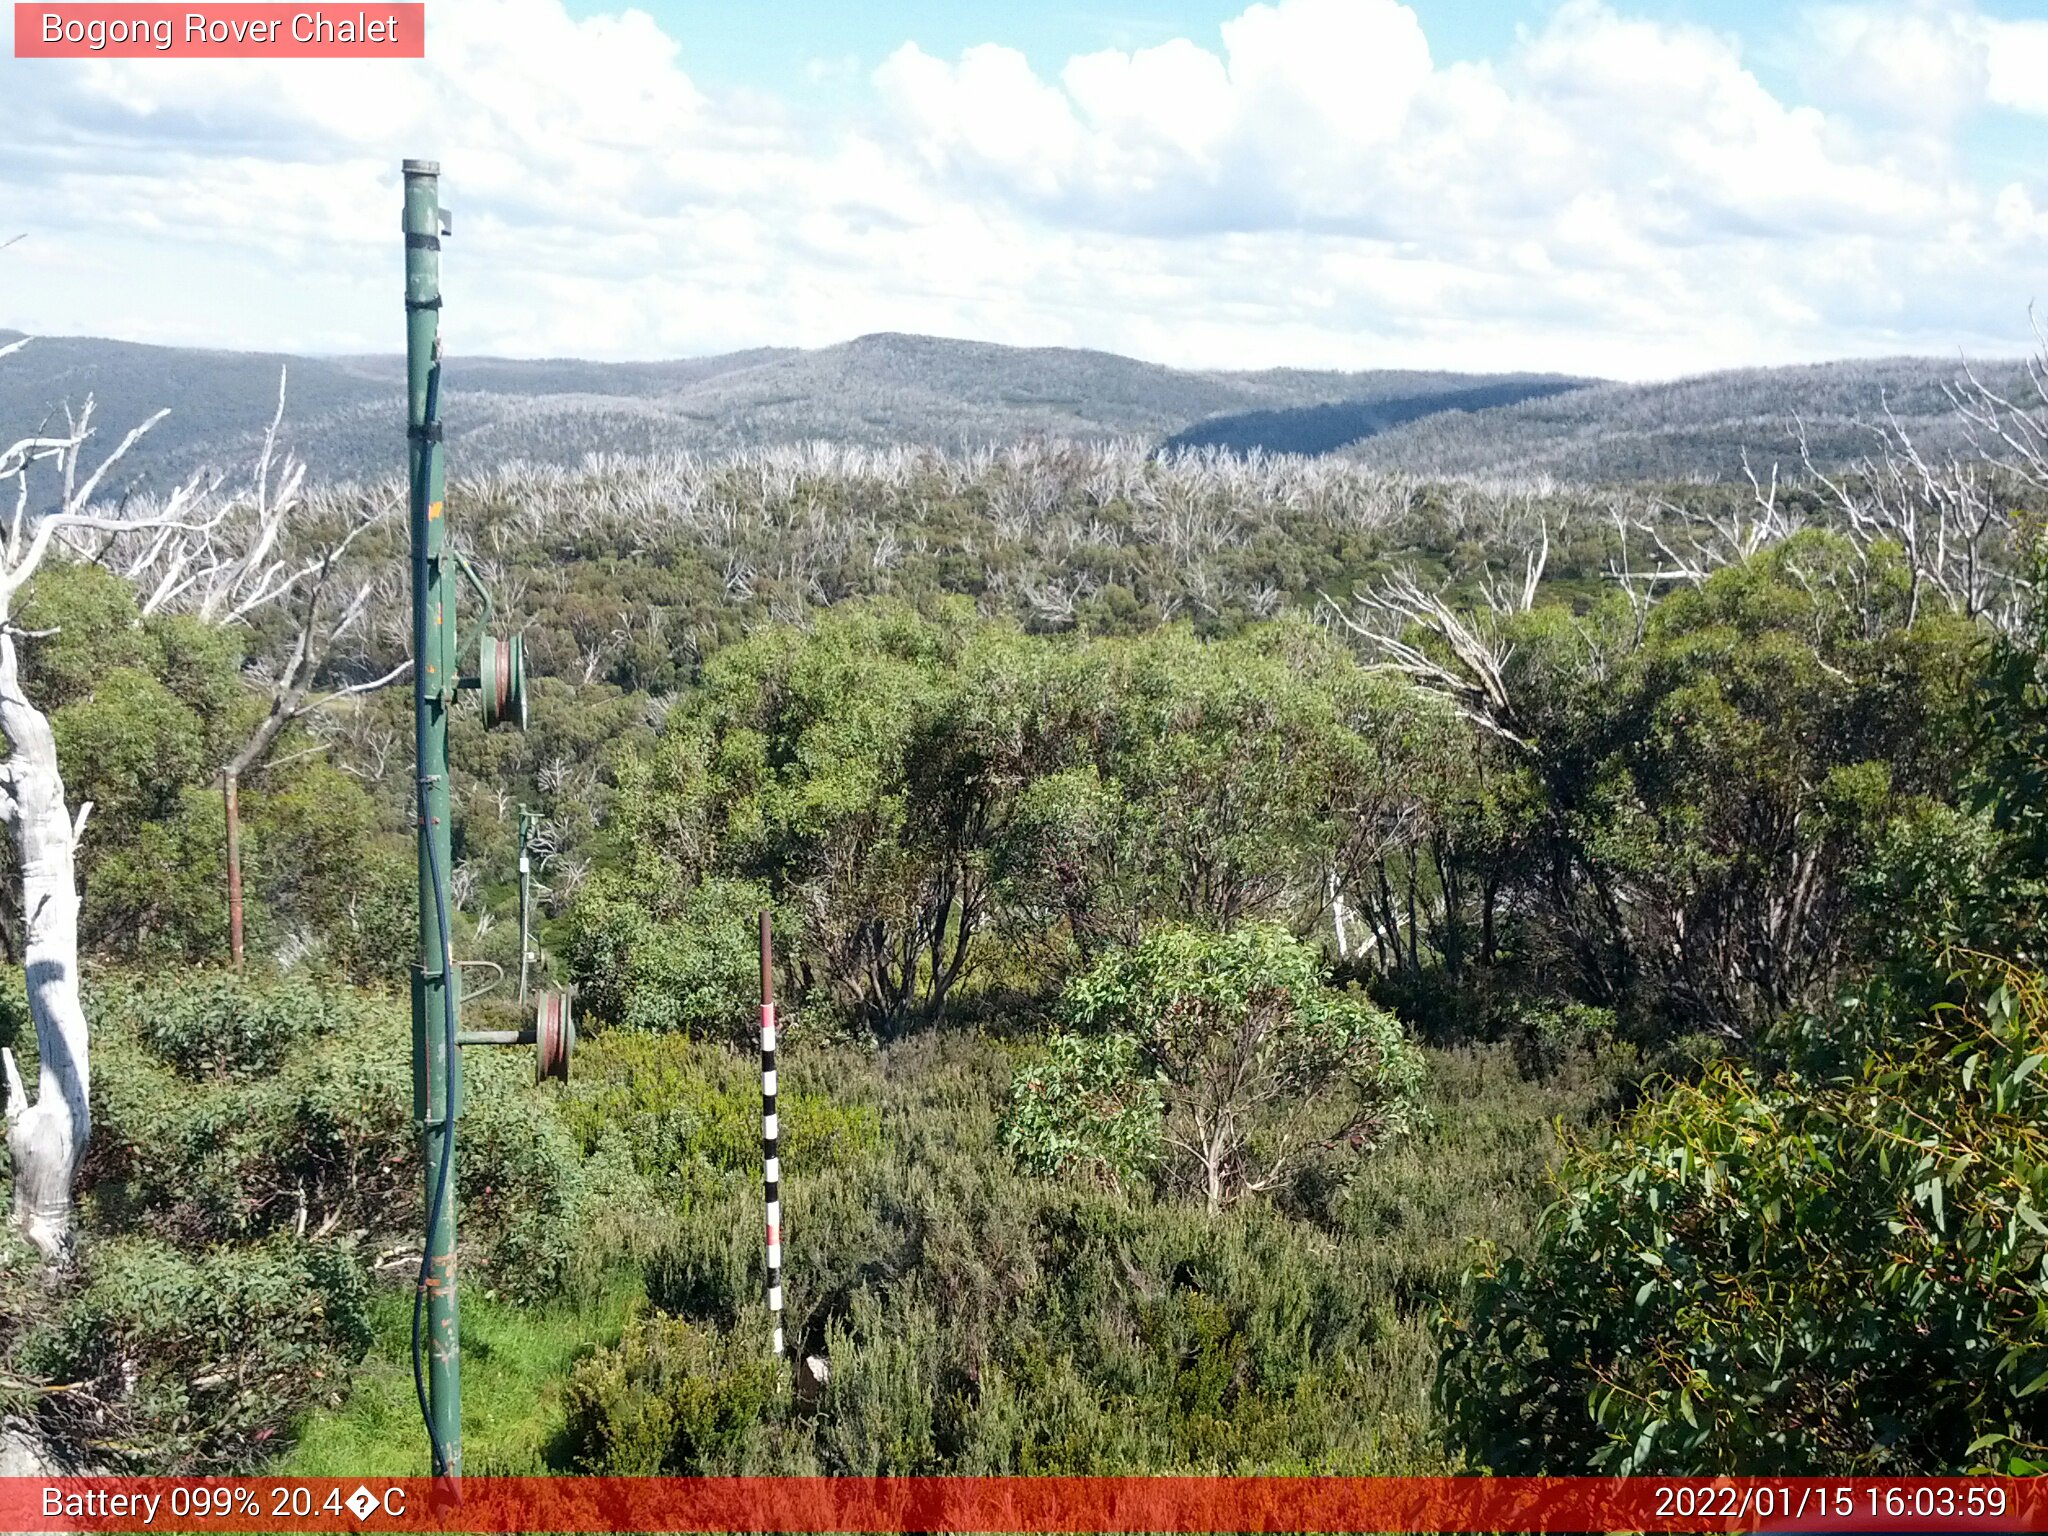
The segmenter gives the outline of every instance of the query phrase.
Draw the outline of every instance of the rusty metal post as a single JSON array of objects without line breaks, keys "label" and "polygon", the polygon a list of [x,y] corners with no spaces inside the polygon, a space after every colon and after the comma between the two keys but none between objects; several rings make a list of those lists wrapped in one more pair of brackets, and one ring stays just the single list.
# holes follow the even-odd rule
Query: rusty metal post
[{"label": "rusty metal post", "polygon": [[241,876],[239,823],[238,776],[232,766],[223,773],[224,810],[226,829],[226,851],[231,963],[237,970],[243,966],[245,953],[245,929],[243,886]]}]

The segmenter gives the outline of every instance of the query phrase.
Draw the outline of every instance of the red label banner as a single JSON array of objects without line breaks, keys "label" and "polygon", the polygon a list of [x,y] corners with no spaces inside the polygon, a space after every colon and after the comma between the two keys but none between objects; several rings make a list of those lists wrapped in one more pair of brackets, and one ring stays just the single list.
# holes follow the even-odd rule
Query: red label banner
[{"label": "red label banner", "polygon": [[320,6],[262,3],[142,4],[92,3],[14,4],[14,49],[16,58],[424,58],[425,4],[416,2]]},{"label": "red label banner", "polygon": [[0,1479],[0,1531],[332,1532],[1049,1532],[1835,1532],[2048,1531],[2048,1483],[2017,1479],[1339,1478],[469,1478],[454,1486],[423,1479]]}]

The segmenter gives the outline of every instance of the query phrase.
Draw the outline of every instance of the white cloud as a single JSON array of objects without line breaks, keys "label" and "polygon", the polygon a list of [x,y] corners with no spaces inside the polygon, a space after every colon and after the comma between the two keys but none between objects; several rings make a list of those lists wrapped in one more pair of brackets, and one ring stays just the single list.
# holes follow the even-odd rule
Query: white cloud
[{"label": "white cloud", "polygon": [[1939,0],[1906,0],[1906,4],[1866,5],[1827,4],[1808,13],[1803,55],[1810,87],[1839,102],[1859,108],[1875,120],[1901,126],[1946,128],[1983,105],[1991,79],[1987,23],[1974,10]]},{"label": "white cloud", "polygon": [[1988,74],[1987,95],[1992,104],[2048,117],[2048,21],[1992,22],[1985,27]]},{"label": "white cloud", "polygon": [[1118,349],[1183,364],[1560,368],[1637,375],[1846,353],[2019,344],[2037,261],[2048,182],[1973,173],[1957,127],[1982,107],[2048,112],[2048,23],[1994,23],[1959,5],[1831,6],[1801,32],[1814,58],[1806,101],[1775,95],[1747,65],[1742,41],[1698,26],[1634,17],[1597,0],[1568,0],[1492,60],[1438,63],[1415,13],[1397,0],[1261,0],[1208,37],[1078,55],[1047,74],[995,41],[946,59],[906,43],[873,73],[874,111],[719,92],[690,75],[688,47],[637,10],[576,22],[554,0],[470,0],[436,9],[424,63],[0,62],[15,154],[0,160],[0,206],[34,237],[5,256],[2,324],[219,344],[361,349],[391,346],[397,160],[437,155],[459,220],[448,258],[451,344],[473,350],[635,357],[826,341],[884,327]]},{"label": "white cloud", "polygon": [[1393,0],[1281,0],[1255,5],[1224,28],[1220,55],[1183,43],[1133,54],[1097,53],[1070,62],[1056,90],[1011,50],[975,49],[950,66],[908,46],[881,69],[879,81],[924,161],[955,176],[959,190],[1017,198],[1058,221],[1159,232],[1304,227],[1391,238],[1485,238],[1601,188],[1626,197],[1637,224],[1654,238],[1683,243],[1723,233],[1923,229],[1951,211],[1946,181],[1879,156],[1845,154],[1823,113],[1777,101],[1744,66],[1733,43],[1704,29],[1626,18],[1594,0],[1570,0],[1498,65],[1434,67],[1415,14]]},{"label": "white cloud", "polygon": [[1987,106],[2048,116],[2048,20],[2009,21],[1987,16],[1966,0],[1883,0],[1864,4],[1825,3],[1806,11],[1799,55],[1808,88],[1827,101],[1862,113],[1867,126],[1909,131],[1946,131]]},{"label": "white cloud", "polygon": [[877,70],[877,82],[915,123],[926,159],[933,165],[965,164],[996,177],[1016,192],[1039,197],[1052,196],[1071,175],[1083,147],[1083,135],[1065,95],[1039,79],[1021,52],[1004,46],[982,45],[966,50],[957,65],[948,65],[907,42]]},{"label": "white cloud", "polygon": [[1241,115],[1278,127],[1293,123],[1353,144],[1384,143],[1399,134],[1413,100],[1431,79],[1432,63],[1427,41],[1414,13],[1396,0],[1278,0],[1278,4],[1256,4],[1221,28],[1231,83],[1239,97]]}]

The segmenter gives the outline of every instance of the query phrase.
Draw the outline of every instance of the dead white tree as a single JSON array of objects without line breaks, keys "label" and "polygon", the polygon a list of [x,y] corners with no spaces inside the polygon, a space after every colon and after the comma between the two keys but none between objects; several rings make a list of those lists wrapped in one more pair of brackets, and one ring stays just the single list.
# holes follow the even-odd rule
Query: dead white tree
[{"label": "dead white tree", "polygon": [[1500,621],[1506,614],[1532,607],[1549,553],[1547,527],[1537,546],[1529,550],[1520,587],[1512,592],[1494,587],[1491,607],[1463,613],[1440,594],[1425,590],[1407,569],[1390,574],[1373,589],[1354,593],[1354,612],[1324,593],[1324,612],[1365,644],[1378,658],[1368,668],[1399,673],[1446,697],[1476,726],[1521,748],[1528,746],[1506,670],[1514,651]]},{"label": "dead white tree", "polygon": [[2026,363],[2020,387],[2002,391],[1989,387],[1966,362],[1963,380],[1948,389],[1949,397],[1973,446],[1986,461],[2000,466],[2037,491],[2048,492],[2048,334],[2044,334],[2037,315],[2030,312],[2037,347]]},{"label": "dead white tree", "polygon": [[[38,1090],[32,1103],[11,1049],[2,1054],[16,1226],[53,1261],[68,1253],[73,1225],[72,1181],[90,1135],[90,1042],[80,996],[76,851],[92,806],[69,807],[50,719],[22,688],[18,642],[31,637],[13,622],[14,601],[51,558],[89,559],[105,564],[134,582],[145,614],[183,610],[215,623],[236,623],[296,596],[302,603],[298,646],[275,680],[272,716],[257,730],[258,756],[286,722],[305,712],[323,648],[351,627],[371,596],[365,588],[340,603],[339,618],[324,622],[322,600],[343,551],[374,518],[363,518],[311,555],[287,554],[290,517],[301,504],[302,466],[275,458],[276,422],[267,436],[252,495],[219,499],[219,481],[193,476],[165,497],[100,508],[99,497],[137,442],[168,413],[159,412],[129,432],[92,468],[85,453],[97,438],[91,400],[58,433],[41,431],[0,450],[0,491],[13,483],[12,511],[0,549],[0,727],[8,750],[0,765],[0,808],[20,866],[26,987],[38,1046]],[[20,349],[25,340],[0,349],[0,358]]]},{"label": "dead white tree", "polygon": [[[1804,524],[1781,505],[1778,465],[1772,464],[1767,483],[1757,476],[1745,451],[1741,461],[1752,496],[1724,515],[1654,497],[1645,504],[1617,501],[1607,509],[1615,535],[1615,550],[1609,555],[1607,575],[1628,598],[1636,621],[1637,639],[1641,639],[1651,605],[1671,586],[1699,586],[1722,567],[1742,562],[1760,550],[1788,538]],[[1638,539],[1647,545],[1652,557],[1640,565],[1635,561],[1632,546]]]},{"label": "dead white tree", "polygon": [[[1520,571],[1488,569],[1479,578],[1481,606],[1463,610],[1440,592],[1426,590],[1409,570],[1397,570],[1370,589],[1355,590],[1350,610],[1323,593],[1322,615],[1359,639],[1367,670],[1393,673],[1446,700],[1456,714],[1479,731],[1533,757],[1533,731],[1513,686],[1513,618],[1535,608],[1553,544],[1550,519],[1540,514],[1502,532],[1523,546]],[[1362,948],[1399,963],[1403,926],[1408,930],[1411,959],[1422,928],[1433,918],[1427,903],[1417,908],[1416,851],[1440,830],[1422,799],[1400,787],[1440,769],[1438,764],[1418,761],[1367,797],[1342,807],[1345,833],[1325,885],[1341,959],[1351,951],[1345,926],[1354,890],[1366,935]],[[1399,912],[1387,869],[1398,854],[1408,859],[1406,918]],[[1483,927],[1491,934],[1491,896]]]},{"label": "dead white tree", "polygon": [[231,960],[238,968],[244,961],[245,933],[239,794],[243,781],[265,762],[288,725],[342,699],[382,689],[410,673],[409,660],[372,679],[346,684],[316,693],[316,681],[334,647],[357,626],[370,600],[372,583],[361,583],[344,601],[329,603],[331,580],[341,550],[335,549],[307,582],[294,608],[296,618],[294,642],[283,664],[268,678],[269,708],[246,740],[220,771],[224,801]]},{"label": "dead white tree", "polygon": [[[1865,571],[1881,548],[1905,567],[1905,602],[1896,620],[1911,625],[1930,603],[2008,631],[2021,619],[2031,587],[2016,541],[2015,489],[2038,499],[2048,491],[2048,345],[2027,364],[2024,389],[2001,392],[1968,368],[1947,391],[1967,447],[1962,451],[1927,449],[1886,402],[1879,420],[1865,424],[1874,441],[1871,453],[1832,471],[1814,460],[1803,423],[1795,419],[1802,478],[1826,505],[1825,526],[1848,540]],[[1745,454],[1743,465],[1751,493],[1748,503],[1724,515],[1659,499],[1643,515],[1616,516],[1617,550],[1607,571],[1643,614],[1659,592],[1672,585],[1695,585],[1810,526],[1809,519],[1785,506],[1775,463],[1766,482],[1753,471]],[[1646,565],[1632,561],[1630,544],[1639,539],[1655,555]],[[1863,603],[1866,623],[1880,622],[1876,607]]]},{"label": "dead white tree", "polygon": [[306,496],[304,462],[278,451],[287,375],[281,370],[278,401],[248,487],[203,525],[123,532],[102,555],[137,587],[143,614],[186,613],[209,625],[244,625],[259,613],[285,608],[292,620],[283,660],[250,674],[268,694],[269,709],[219,772],[224,801],[226,870],[231,962],[240,967],[245,957],[245,926],[239,789],[266,762],[288,726],[340,700],[384,688],[410,672],[409,659],[374,678],[319,691],[319,683],[336,648],[364,625],[379,592],[376,578],[358,573],[343,580],[347,555],[358,538],[393,515],[397,504],[390,496],[314,507]]},{"label": "dead white tree", "polygon": [[[171,529],[194,535],[206,532],[205,494],[195,478],[140,516],[95,512],[95,496],[157,417],[130,432],[94,469],[84,468],[83,453],[94,435],[90,401],[61,436],[37,434],[0,450],[0,487],[15,481],[14,512],[0,551],[0,726],[8,750],[0,765],[0,814],[15,845],[20,866],[25,982],[38,1046],[38,1088],[31,1102],[12,1050],[0,1052],[6,1085],[5,1109],[14,1180],[13,1217],[17,1227],[47,1258],[62,1259],[69,1251],[73,1220],[72,1181],[90,1134],[90,1054],[87,1024],[80,997],[76,847],[92,806],[69,808],[50,719],[22,688],[18,642],[26,636],[11,619],[17,596],[42,565],[80,535],[127,536]],[[48,509],[30,517],[30,470],[41,463],[53,469],[56,494]]]}]

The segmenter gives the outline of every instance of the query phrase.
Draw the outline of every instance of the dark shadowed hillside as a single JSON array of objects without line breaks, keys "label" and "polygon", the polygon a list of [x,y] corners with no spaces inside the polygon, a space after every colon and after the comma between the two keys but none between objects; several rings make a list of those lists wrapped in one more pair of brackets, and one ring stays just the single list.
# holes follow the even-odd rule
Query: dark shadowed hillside
[{"label": "dark shadowed hillside", "polygon": [[[1888,410],[1924,448],[1953,448],[1959,441],[1957,422],[1944,388],[1965,374],[1962,360],[1909,357],[1722,372],[1651,384],[1608,383],[1477,411],[1450,409],[1403,424],[1348,449],[1349,455],[1378,468],[1411,472],[1510,476],[1545,474],[1573,481],[1739,479],[1745,448],[1761,474],[1773,460],[1788,466],[1798,463],[1801,428],[1816,463],[1833,466],[1869,453],[1875,440],[1868,424],[1884,421]],[[2020,364],[2000,361],[1975,365],[1979,378],[2004,388],[2016,382]]]},{"label": "dark shadowed hillside", "polygon": [[1380,398],[1352,398],[1321,404],[1214,417],[1197,423],[1168,439],[1167,447],[1218,447],[1237,452],[1257,451],[1314,455],[1326,453],[1440,412],[1471,413],[1552,396],[1586,387],[1580,380],[1514,378],[1477,387]]}]

